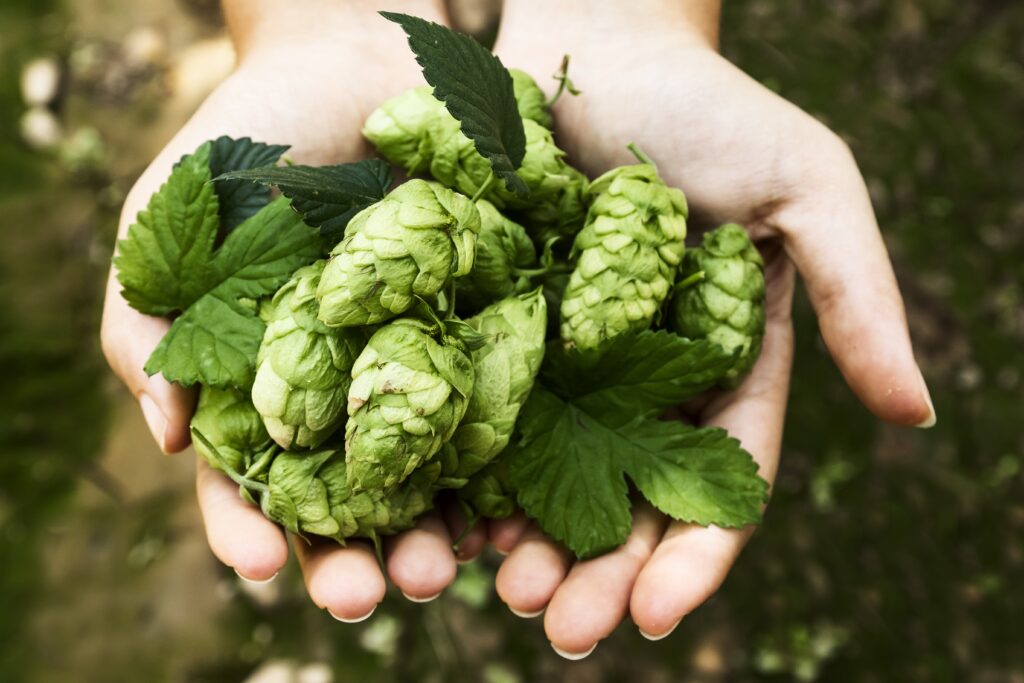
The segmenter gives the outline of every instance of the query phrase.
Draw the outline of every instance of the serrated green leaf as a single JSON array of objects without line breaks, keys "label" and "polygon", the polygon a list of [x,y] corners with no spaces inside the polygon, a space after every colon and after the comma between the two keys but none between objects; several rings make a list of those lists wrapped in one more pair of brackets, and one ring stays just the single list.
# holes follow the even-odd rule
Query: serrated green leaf
[{"label": "serrated green leaf", "polygon": [[210,143],[205,143],[193,154],[182,159],[164,184],[150,199],[146,209],[140,212],[125,238],[118,243],[118,254],[114,259],[124,298],[136,309],[146,314],[162,316],[183,310],[212,287],[214,275],[209,267],[218,230],[218,202],[211,183],[209,165]]},{"label": "serrated green leaf", "polygon": [[757,475],[757,465],[739,443],[718,429],[692,427],[681,423],[638,417],[627,422],[607,421],[539,387],[534,390],[523,409],[520,424],[522,439],[508,455],[512,483],[518,490],[518,501],[526,513],[538,521],[545,532],[562,542],[581,558],[591,557],[614,548],[626,541],[630,527],[629,500],[624,475],[628,477],[651,503],[674,519],[705,525],[737,527],[761,521],[760,505],[767,500],[767,483]]},{"label": "serrated green leaf", "polygon": [[632,522],[627,487],[622,471],[601,447],[594,452],[595,443],[584,436],[595,433],[589,430],[591,419],[541,387],[535,387],[523,408],[519,420],[524,432],[523,441],[508,453],[511,481],[518,492],[517,500],[526,513],[539,521],[545,532],[568,547],[581,558],[594,556],[622,544],[628,536]]},{"label": "serrated green leaf", "polygon": [[724,350],[720,345],[703,340],[693,341],[664,330],[629,333],[612,338],[596,349],[581,351],[577,349],[566,350],[556,342],[551,345],[542,372],[542,378],[546,386],[560,396],[570,400],[588,413],[609,423],[625,423],[640,415],[653,416],[696,396],[711,388],[730,370],[735,360],[735,352]]},{"label": "serrated green leaf", "polygon": [[294,208],[301,214],[308,225],[319,228],[323,237],[333,240],[340,239],[349,220],[358,212],[383,198],[392,183],[391,169],[387,163],[378,159],[369,159],[353,163],[315,167],[298,165],[279,167],[273,166],[228,172],[215,178],[218,185],[227,182],[245,182],[278,187],[284,196],[290,199]]},{"label": "serrated green leaf", "polygon": [[[290,148],[286,145],[272,145],[255,141],[247,137],[237,139],[226,136],[222,136],[211,142],[209,164],[212,178],[229,172],[262,167],[276,163],[284,152]],[[214,188],[218,198],[221,229],[224,233],[229,233],[242,222],[256,213],[271,200],[269,188],[240,180],[217,183]]]},{"label": "serrated green leaf", "polygon": [[515,173],[525,157],[526,137],[514,93],[512,76],[497,57],[471,37],[417,17],[391,12],[380,12],[383,17],[400,25],[408,36],[409,45],[422,69],[425,79],[434,89],[434,96],[443,101],[452,116],[460,122],[462,131],[474,144],[478,152],[489,161],[496,177],[504,181],[508,189],[522,196],[529,194],[527,186]]},{"label": "serrated green leaf", "polygon": [[178,316],[144,368],[150,375],[160,372],[169,380],[187,386],[200,382],[209,386],[247,388],[252,384],[256,357],[264,326],[256,314],[254,300],[272,293],[286,281],[296,269],[313,261],[321,254],[322,242],[289,206],[286,199],[279,198],[237,227],[208,262],[208,273],[204,280],[210,287]]}]

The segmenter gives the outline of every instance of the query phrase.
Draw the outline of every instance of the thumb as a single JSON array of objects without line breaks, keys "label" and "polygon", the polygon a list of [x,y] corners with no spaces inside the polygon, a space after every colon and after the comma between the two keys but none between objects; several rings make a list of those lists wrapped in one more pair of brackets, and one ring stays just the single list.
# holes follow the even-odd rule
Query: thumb
[{"label": "thumb", "polygon": [[101,342],[103,351],[111,367],[132,393],[138,402],[154,439],[164,453],[172,453],[184,450],[190,443],[189,425],[195,402],[195,391],[168,382],[160,375],[148,376],[144,369],[147,360],[170,326],[170,320],[148,316],[131,309],[119,293],[119,286],[112,272],[108,282],[101,328]]}]

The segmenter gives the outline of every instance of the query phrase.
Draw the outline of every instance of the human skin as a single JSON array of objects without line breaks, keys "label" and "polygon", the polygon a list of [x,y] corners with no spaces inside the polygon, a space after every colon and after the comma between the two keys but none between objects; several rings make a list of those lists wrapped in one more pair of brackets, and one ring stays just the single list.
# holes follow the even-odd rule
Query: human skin
[{"label": "human skin", "polygon": [[[292,145],[287,155],[297,163],[320,164],[347,162],[371,155],[360,133],[364,120],[382,101],[422,82],[420,71],[409,53],[402,30],[375,14],[380,9],[409,12],[444,24],[447,20],[442,2],[419,0],[226,0],[223,8],[238,53],[237,68],[205,101],[138,179],[125,201],[118,230],[121,237],[166,177],[175,161],[207,140],[224,135]],[[147,377],[142,366],[170,325],[168,320],[142,315],[125,304],[113,269],[108,280],[101,332],[102,345],[109,363],[138,401],[155,439],[165,453],[180,452],[190,444],[188,428],[196,393],[168,383],[160,376]],[[218,558],[248,580],[265,581],[275,576],[288,559],[288,543],[281,529],[240,498],[235,484],[197,459],[197,495],[211,549]],[[369,544],[355,540],[342,549],[336,543],[293,541],[311,599],[341,621],[364,619],[384,597],[386,582]],[[416,528],[385,541],[385,561],[388,577],[412,600],[436,597],[455,577],[457,560],[471,558],[486,541],[481,527],[461,542],[458,558],[452,550],[452,539],[464,526],[456,512],[426,515]]]},{"label": "human skin", "polygon": [[[846,145],[814,119],[751,80],[717,54],[717,2],[651,0],[640,13],[628,2],[507,0],[496,51],[507,65],[529,70],[545,88],[564,51],[572,54],[571,75],[584,94],[577,98],[563,96],[555,108],[558,139],[575,164],[592,175],[633,160],[625,145],[633,141],[654,158],[667,182],[686,191],[696,223],[712,225],[730,220],[745,223],[766,254],[768,326],[761,358],[743,385],[698,408],[697,420],[729,429],[757,459],[770,482],[777,468],[792,354],[790,311],[796,269],[804,278],[827,345],[854,392],[880,417],[902,424],[929,425],[935,416],[909,342],[902,302],[861,176]],[[238,68],[210,97],[146,170],[127,197],[120,224],[121,236],[181,155],[222,134],[292,144],[289,156],[301,164],[348,162],[370,154],[359,132],[367,115],[384,100],[423,81],[399,29],[376,16],[377,8],[408,12],[444,23],[444,10],[437,1],[226,0],[225,12],[239,55]],[[586,654],[628,614],[648,637],[662,637],[718,588],[750,533],[672,523],[648,506],[636,505],[634,530],[625,546],[600,558],[578,563],[520,516],[490,526],[490,541],[509,556],[498,574],[497,592],[517,614],[546,610],[545,631],[558,652],[573,659]],[[155,439],[166,453],[186,449],[195,394],[142,371],[146,359],[168,328],[168,321],[138,314],[123,301],[112,270],[104,310],[101,341],[109,362],[138,400]],[[270,579],[285,563],[289,547],[281,530],[238,497],[235,485],[199,461],[196,488],[213,553],[252,581]],[[299,543],[294,543],[312,600],[341,620],[365,619],[384,595],[385,581],[367,544]],[[434,597],[455,577],[456,559],[450,544],[463,525],[456,511],[444,510],[386,543],[386,570],[391,580],[413,600]],[[458,560],[473,557],[485,539],[477,529],[461,542]]]},{"label": "human skin", "polygon": [[[828,349],[852,390],[879,417],[898,424],[928,427],[936,421],[928,391],[912,353],[902,300],[863,180],[849,148],[821,123],[744,74],[717,53],[720,2],[649,0],[640,12],[632,2],[507,0],[495,51],[506,65],[526,70],[551,92],[555,82],[544,78],[555,71],[564,53],[571,54],[570,75],[581,96],[562,96],[554,107],[557,139],[574,164],[592,176],[633,160],[625,145],[632,141],[652,157],[668,184],[684,189],[691,207],[691,225],[707,227],[730,221],[744,223],[766,257],[767,321],[763,351],[754,370],[736,391],[720,394],[691,415],[699,423],[724,427],[752,453],[769,483],[777,471],[793,350],[791,306],[796,271],[802,276]],[[556,651],[571,660],[585,656],[628,615],[647,638],[662,638],[718,589],[751,533],[670,521],[647,505],[637,502],[632,533],[624,546],[599,558],[578,562],[521,516],[491,525],[490,541],[509,555],[497,574],[497,594],[521,616],[544,612],[545,631]]]}]

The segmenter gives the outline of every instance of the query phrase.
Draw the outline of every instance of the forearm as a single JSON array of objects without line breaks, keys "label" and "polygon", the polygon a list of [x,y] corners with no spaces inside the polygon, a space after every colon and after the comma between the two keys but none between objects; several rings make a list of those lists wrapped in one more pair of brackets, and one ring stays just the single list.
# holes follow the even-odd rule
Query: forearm
[{"label": "forearm", "polygon": [[544,26],[546,33],[577,29],[585,30],[591,38],[599,39],[604,34],[625,30],[642,33],[647,31],[663,33],[666,28],[677,27],[681,36],[702,42],[717,50],[718,46],[721,0],[644,0],[640,3],[623,0],[610,0],[598,2],[591,0],[559,0],[556,4],[546,0],[505,0],[502,23],[502,34],[528,30],[530,26]]},{"label": "forearm", "polygon": [[[307,45],[311,42],[336,43],[342,39],[359,40],[373,34],[378,43],[387,24],[377,13],[382,10],[410,13],[439,23],[447,23],[447,16],[443,0],[223,0],[222,5],[226,22],[241,60],[256,50],[267,50],[294,45]],[[396,42],[404,40],[401,31],[395,27],[393,31],[384,32]]]}]

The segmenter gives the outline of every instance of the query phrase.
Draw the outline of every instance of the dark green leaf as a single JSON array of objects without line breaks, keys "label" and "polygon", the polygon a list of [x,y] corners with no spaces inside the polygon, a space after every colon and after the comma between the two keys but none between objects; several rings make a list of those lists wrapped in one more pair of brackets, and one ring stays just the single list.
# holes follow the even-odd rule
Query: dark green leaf
[{"label": "dark green leaf", "polygon": [[380,12],[383,17],[400,25],[408,36],[410,46],[423,70],[424,78],[434,89],[434,96],[444,102],[449,111],[461,124],[462,132],[473,141],[478,152],[489,161],[496,177],[505,181],[507,188],[525,196],[529,191],[525,184],[515,173],[523,161],[526,141],[522,120],[519,114],[511,76],[498,58],[472,38],[443,26],[412,16],[390,12]]},{"label": "dark green leaf", "polygon": [[[248,137],[236,139],[227,136],[223,136],[211,142],[209,165],[212,177],[216,177],[228,172],[260,167],[276,163],[284,152],[290,147],[286,145],[271,145],[253,141]],[[240,180],[220,182],[215,187],[220,206],[221,230],[227,234],[246,219],[253,215],[270,201],[270,193],[269,188]]]},{"label": "dark green leaf", "polygon": [[624,543],[631,527],[630,506],[625,474],[651,503],[676,520],[705,525],[739,527],[761,521],[760,507],[767,499],[768,484],[757,475],[757,465],[746,451],[720,429],[704,428],[640,417],[627,422],[605,420],[537,386],[523,408],[519,423],[523,438],[508,454],[512,484],[518,491],[518,501],[526,513],[537,520],[546,533],[565,544],[581,558],[592,557]]},{"label": "dark green leaf", "polygon": [[550,346],[542,373],[545,386],[582,409],[606,422],[625,423],[640,415],[646,416],[657,415],[711,388],[727,373],[734,363],[736,354],[706,340],[693,341],[664,330],[647,331],[616,336],[595,350],[566,350],[556,342]]},{"label": "dark green leaf", "polygon": [[307,224],[319,228],[323,237],[336,241],[342,237],[348,221],[358,212],[383,198],[392,183],[391,169],[386,162],[376,159],[369,159],[353,163],[315,167],[297,165],[280,167],[270,166],[226,173],[214,179],[219,183],[229,181],[249,181],[260,184],[277,186],[302,216]]}]

